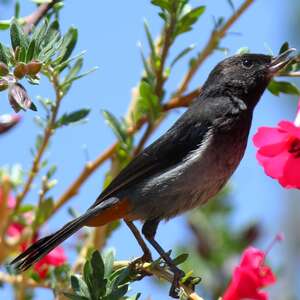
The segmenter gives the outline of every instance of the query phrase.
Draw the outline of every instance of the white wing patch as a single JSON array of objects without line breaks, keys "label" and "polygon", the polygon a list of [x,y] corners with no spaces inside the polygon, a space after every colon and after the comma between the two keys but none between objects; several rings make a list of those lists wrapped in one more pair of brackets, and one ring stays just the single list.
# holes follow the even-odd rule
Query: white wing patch
[{"label": "white wing patch", "polygon": [[184,158],[184,162],[193,162],[200,159],[202,154],[209,146],[211,142],[213,135],[213,129],[211,128],[209,128],[207,132],[203,138],[202,142],[199,144],[197,149],[195,149],[188,153],[188,155]]}]

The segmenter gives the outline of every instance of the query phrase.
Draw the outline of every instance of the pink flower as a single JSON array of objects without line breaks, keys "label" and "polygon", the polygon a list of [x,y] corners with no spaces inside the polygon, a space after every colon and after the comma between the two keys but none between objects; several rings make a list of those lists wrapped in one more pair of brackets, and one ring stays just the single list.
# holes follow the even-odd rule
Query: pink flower
[{"label": "pink flower", "polygon": [[61,247],[57,247],[54,249],[48,254],[34,265],[34,270],[39,274],[40,278],[44,279],[47,276],[49,269],[50,266],[59,266],[63,265],[66,261],[67,259],[63,248]]},{"label": "pink flower", "polygon": [[268,285],[273,284],[276,280],[275,276],[272,272],[271,268],[264,264],[265,256],[264,252],[253,247],[248,247],[243,253],[240,264],[235,268],[232,279],[222,299],[225,300],[267,300],[268,296],[266,292],[260,291],[260,289]]},{"label": "pink flower", "polygon": [[256,157],[259,162],[263,167],[266,174],[271,177],[278,180],[281,185],[286,188],[300,188],[300,101],[299,101],[297,113],[297,116],[294,123],[287,121],[280,121],[277,127],[260,127],[258,131],[253,138],[253,142],[258,149]]}]

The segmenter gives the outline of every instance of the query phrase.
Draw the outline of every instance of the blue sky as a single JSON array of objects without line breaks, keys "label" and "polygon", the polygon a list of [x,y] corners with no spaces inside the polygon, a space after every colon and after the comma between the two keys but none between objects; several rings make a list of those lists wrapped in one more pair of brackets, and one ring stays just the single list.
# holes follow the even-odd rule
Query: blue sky
[{"label": "blue sky", "polygon": [[[63,128],[57,132],[46,155],[51,161],[59,166],[57,176],[59,183],[53,191],[54,196],[59,196],[80,171],[86,160],[86,150],[90,159],[94,158],[115,140],[113,133],[106,125],[100,113],[100,109],[107,109],[117,116],[121,116],[126,112],[131,94],[131,89],[138,83],[142,68],[137,42],[141,41],[147,51],[145,36],[143,30],[143,18],[148,19],[153,36],[158,34],[161,23],[155,7],[151,6],[149,0],[121,1],[72,1],[68,0],[61,14],[61,23],[63,32],[71,25],[75,25],[79,30],[79,40],[76,51],[87,50],[85,58],[85,69],[99,65],[98,71],[76,83],[64,100],[61,112],[71,111],[85,107],[92,108],[88,124]],[[255,149],[250,139],[248,148],[244,159],[232,179],[233,195],[235,210],[232,226],[237,227],[252,220],[262,220],[264,237],[259,243],[264,248],[277,232],[284,228],[280,220],[288,192],[283,190],[276,182],[265,176],[255,159]],[[288,20],[289,16],[287,6],[291,1],[272,0],[274,1],[262,1],[256,1],[252,6],[232,28],[230,34],[222,41],[221,46],[229,48],[231,55],[239,48],[246,46],[253,52],[267,53],[270,47],[276,53],[289,34]],[[30,148],[34,143],[37,130],[32,120],[36,112],[22,113],[24,122],[12,132],[0,140],[1,150],[0,165],[18,162],[28,169],[31,161]],[[173,56],[188,45],[195,44],[196,48],[193,52],[194,56],[205,43],[213,26],[213,16],[228,16],[232,11],[226,0],[214,1],[190,1],[194,5],[207,5],[207,10],[193,31],[180,38],[171,53]],[[251,137],[258,127],[264,125],[275,125],[280,119],[293,119],[297,98],[284,96],[276,97],[266,91],[256,110],[251,133]],[[107,162],[91,177],[70,204],[76,209],[83,212],[100,193],[105,172],[109,166]],[[117,248],[117,256],[121,259],[132,258],[140,254],[140,250],[124,225],[109,239],[108,246]],[[170,249],[187,234],[183,217],[179,217],[160,226],[157,237],[166,249]],[[190,90],[202,84],[213,66],[224,57],[224,53],[216,51],[205,63],[191,83]],[[153,299],[166,298],[166,292],[154,286],[151,279],[147,279],[134,285],[134,289],[143,291],[142,299],[146,299],[149,294],[153,295]],[[181,80],[187,69],[187,58],[176,66],[171,77],[166,86],[169,92],[175,89]],[[66,209],[69,204],[42,229],[44,233],[50,232],[69,219]],[[40,87],[27,87],[33,100],[39,95],[52,97],[53,93],[46,81],[42,80]],[[181,113],[179,109],[171,114],[151,139],[153,140],[168,128]],[[1,114],[11,112],[5,93],[0,93]],[[27,15],[35,8],[31,2],[21,0],[21,15]],[[13,6],[1,6],[0,18],[6,19],[12,15]],[[29,196],[29,202],[37,202],[38,180]],[[52,299],[51,292],[39,291],[44,299]],[[1,41],[8,42],[8,32],[0,32]],[[10,291],[6,289],[0,292],[11,297]],[[297,47],[296,42],[289,38],[290,45]],[[237,6],[242,1],[233,1]]]}]

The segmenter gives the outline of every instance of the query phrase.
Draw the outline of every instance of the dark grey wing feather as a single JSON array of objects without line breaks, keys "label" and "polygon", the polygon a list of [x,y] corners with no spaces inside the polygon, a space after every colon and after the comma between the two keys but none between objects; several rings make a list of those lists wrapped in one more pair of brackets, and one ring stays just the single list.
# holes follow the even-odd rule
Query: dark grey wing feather
[{"label": "dark grey wing feather", "polygon": [[208,121],[204,120],[199,121],[199,116],[195,117],[192,117],[193,109],[188,109],[167,132],[150,145],[129,163],[99,196],[93,206],[107,198],[112,196],[121,189],[125,188],[142,180],[148,176],[155,176],[155,174],[176,164],[183,160],[189,152],[197,148],[203,139],[209,127]]}]

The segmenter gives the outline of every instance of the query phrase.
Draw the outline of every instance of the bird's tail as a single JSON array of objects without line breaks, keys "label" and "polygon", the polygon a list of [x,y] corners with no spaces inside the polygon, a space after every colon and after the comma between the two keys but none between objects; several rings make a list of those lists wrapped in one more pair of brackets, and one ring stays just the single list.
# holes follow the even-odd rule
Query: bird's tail
[{"label": "bird's tail", "polygon": [[47,254],[57,246],[86,224],[89,219],[97,216],[101,217],[101,213],[105,211],[109,208],[113,206],[118,200],[117,198],[111,198],[106,200],[98,205],[90,209],[83,215],[69,222],[60,229],[54,233],[38,240],[17,257],[10,263],[16,271],[21,272],[25,271],[29,268],[36,262]]}]

